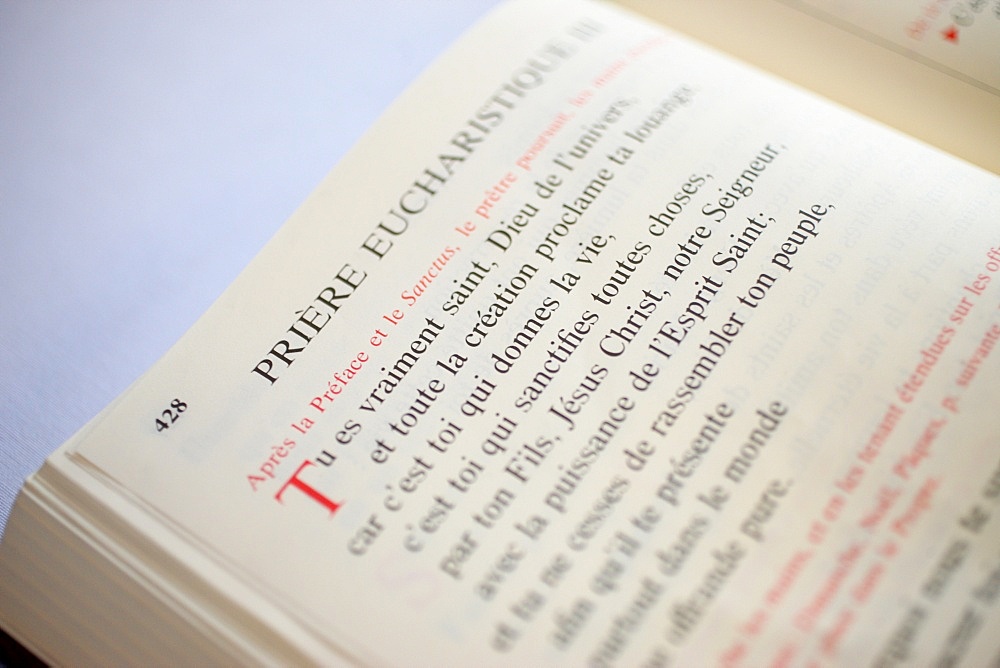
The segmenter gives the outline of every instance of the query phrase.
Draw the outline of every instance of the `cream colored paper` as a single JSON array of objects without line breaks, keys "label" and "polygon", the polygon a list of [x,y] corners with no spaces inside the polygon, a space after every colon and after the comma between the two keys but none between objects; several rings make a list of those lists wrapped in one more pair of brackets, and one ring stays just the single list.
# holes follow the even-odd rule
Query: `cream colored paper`
[{"label": "cream colored paper", "polygon": [[990,352],[998,325],[997,179],[659,29],[599,5],[521,3],[504,9],[470,34],[381,120],[192,331],[76,444],[58,469],[104,482],[130,506],[121,513],[178,560],[193,550],[232,574],[231,596],[267,600],[283,634],[375,663],[758,665],[768,662],[843,664],[897,656],[942,657],[952,652],[974,665],[995,656],[997,552],[997,355]]}]

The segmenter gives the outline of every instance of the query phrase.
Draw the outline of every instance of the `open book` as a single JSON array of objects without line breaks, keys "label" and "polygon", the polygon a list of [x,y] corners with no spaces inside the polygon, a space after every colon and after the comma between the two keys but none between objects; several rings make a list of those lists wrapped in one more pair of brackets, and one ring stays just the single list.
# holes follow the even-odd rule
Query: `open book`
[{"label": "open book", "polygon": [[[353,663],[387,665],[827,665],[996,663],[1000,556],[1000,417],[995,407],[1000,378],[1000,178],[662,28],[603,4],[523,1],[502,7],[425,73],[331,174],[220,299],[162,361],[57,452],[24,486],[0,546],[0,625],[44,659],[59,663]],[[992,92],[958,81],[992,109]]]}]

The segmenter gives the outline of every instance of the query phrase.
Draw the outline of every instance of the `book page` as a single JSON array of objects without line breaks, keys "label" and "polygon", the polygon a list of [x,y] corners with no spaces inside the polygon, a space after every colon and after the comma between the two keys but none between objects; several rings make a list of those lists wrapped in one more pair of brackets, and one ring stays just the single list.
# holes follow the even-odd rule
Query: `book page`
[{"label": "book page", "polygon": [[864,34],[969,81],[1000,96],[1000,4],[993,0],[939,0],[931,3],[912,0],[898,0],[875,3],[846,0],[784,0],[790,4],[842,23]]},{"label": "book page", "polygon": [[[786,79],[995,173],[1000,173],[1000,95],[903,53],[900,49],[886,48],[886,43],[863,35],[856,29],[850,30],[827,15],[803,11],[781,0],[715,0],[706,3],[695,0],[617,0],[621,4],[749,63]],[[988,67],[996,67],[996,55],[986,54]],[[882,3],[870,3],[869,12]]]},{"label": "book page", "polygon": [[909,657],[981,663],[996,656],[1000,476],[1000,415],[996,413],[1000,180],[649,24],[599,4],[521,2],[503,8],[466,37],[390,110],[186,337],[64,454],[82,475],[94,475],[150,516],[149,537],[182,536],[295,621],[300,634],[366,663],[427,663],[649,665],[894,662]]}]

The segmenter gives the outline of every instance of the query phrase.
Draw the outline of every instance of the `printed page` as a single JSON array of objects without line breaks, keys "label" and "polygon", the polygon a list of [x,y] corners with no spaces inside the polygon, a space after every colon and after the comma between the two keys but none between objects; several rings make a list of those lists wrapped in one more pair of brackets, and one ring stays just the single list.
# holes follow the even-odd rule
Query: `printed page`
[{"label": "printed page", "polygon": [[936,66],[932,67],[897,48],[887,48],[887,43],[815,11],[801,11],[804,5],[777,0],[715,0],[706,3],[695,0],[618,0],[618,3],[759,68],[776,75],[986,169],[1000,174],[1000,95]]},{"label": "printed page", "polygon": [[68,452],[68,457],[269,598],[307,633],[366,662],[507,665],[855,664],[859,660],[954,659],[976,664],[995,658],[1000,531],[1000,414],[996,413],[1000,180],[603,4],[521,2],[501,9],[423,77],[329,177],[190,333]]},{"label": "printed page", "polygon": [[992,92],[1000,96],[1000,3],[995,0],[894,0],[875,3],[856,0],[783,0],[794,6],[810,10],[823,17],[845,24],[867,36],[877,39]]}]

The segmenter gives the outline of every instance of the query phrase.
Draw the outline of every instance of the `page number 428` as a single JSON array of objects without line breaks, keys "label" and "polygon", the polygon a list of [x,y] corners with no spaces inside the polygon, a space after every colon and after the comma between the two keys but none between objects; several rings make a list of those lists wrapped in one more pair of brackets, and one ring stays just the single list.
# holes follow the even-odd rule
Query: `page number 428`
[{"label": "page number 428", "polygon": [[162,411],[160,418],[155,420],[156,431],[161,432],[167,429],[178,420],[188,407],[186,403],[180,400],[175,398],[170,404],[168,408]]}]

